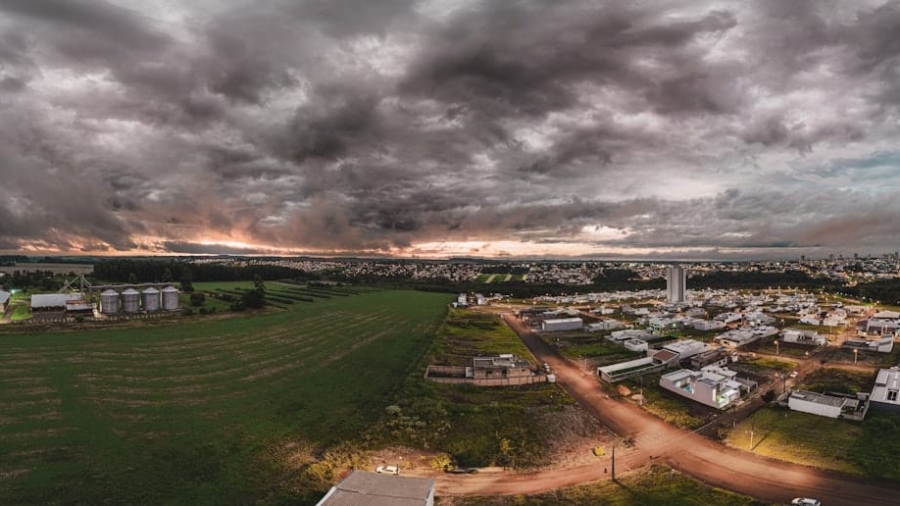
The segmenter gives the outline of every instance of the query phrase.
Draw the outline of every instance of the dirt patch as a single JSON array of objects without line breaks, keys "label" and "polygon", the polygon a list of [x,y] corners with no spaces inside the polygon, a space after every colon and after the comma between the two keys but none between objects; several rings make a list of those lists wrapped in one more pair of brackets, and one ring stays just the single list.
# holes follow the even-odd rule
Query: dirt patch
[{"label": "dirt patch", "polygon": [[598,458],[591,451],[598,446],[608,449],[619,440],[617,436],[601,425],[599,421],[578,406],[566,406],[560,411],[540,411],[535,414],[539,424],[545,431],[548,447],[550,465],[545,467],[550,469],[571,467],[594,463],[598,463]]},{"label": "dirt patch", "polygon": [[374,471],[378,465],[392,465],[399,466],[402,472],[410,472],[414,474],[422,473],[427,474],[435,472],[431,467],[431,462],[438,454],[438,452],[431,452],[413,448],[405,447],[390,447],[374,451],[370,456],[370,471]]}]

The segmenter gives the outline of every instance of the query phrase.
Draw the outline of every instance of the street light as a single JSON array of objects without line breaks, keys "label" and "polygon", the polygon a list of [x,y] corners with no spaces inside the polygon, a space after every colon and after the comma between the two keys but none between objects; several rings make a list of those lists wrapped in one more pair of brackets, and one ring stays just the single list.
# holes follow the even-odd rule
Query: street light
[{"label": "street light", "polygon": [[858,349],[856,348],[853,349],[854,355],[854,363],[856,366],[857,362],[858,354]]}]

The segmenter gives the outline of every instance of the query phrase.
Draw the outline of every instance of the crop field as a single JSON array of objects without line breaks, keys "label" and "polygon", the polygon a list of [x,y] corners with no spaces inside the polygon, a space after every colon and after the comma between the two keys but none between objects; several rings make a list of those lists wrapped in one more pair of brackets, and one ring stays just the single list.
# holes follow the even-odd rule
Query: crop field
[{"label": "crop field", "polygon": [[0,338],[0,500],[9,504],[57,503],[100,504],[221,504],[252,503],[278,494],[284,480],[321,450],[341,441],[354,441],[383,416],[384,410],[428,348],[447,311],[448,295],[388,290],[291,305],[288,310],[227,318],[178,319],[169,324],[127,329],[94,329],[74,332],[7,334]]}]

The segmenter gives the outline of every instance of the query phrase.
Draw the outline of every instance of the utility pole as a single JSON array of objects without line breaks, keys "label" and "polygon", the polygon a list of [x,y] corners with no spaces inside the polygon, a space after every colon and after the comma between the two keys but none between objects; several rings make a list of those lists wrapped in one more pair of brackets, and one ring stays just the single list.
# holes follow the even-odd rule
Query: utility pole
[{"label": "utility pole", "polygon": [[755,424],[753,421],[751,424],[750,434],[750,438],[749,451],[751,451],[752,453],[753,448],[754,428]]},{"label": "utility pole", "polygon": [[611,467],[611,477],[612,481],[616,481],[615,474],[615,445],[614,443],[612,448]]}]

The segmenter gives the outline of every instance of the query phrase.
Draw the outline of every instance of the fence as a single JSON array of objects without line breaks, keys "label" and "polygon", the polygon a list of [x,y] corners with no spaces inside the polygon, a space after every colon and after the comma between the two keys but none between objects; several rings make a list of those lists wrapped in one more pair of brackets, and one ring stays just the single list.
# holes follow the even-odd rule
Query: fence
[{"label": "fence", "polygon": [[525,376],[508,378],[487,378],[479,379],[466,377],[466,367],[460,366],[445,366],[429,365],[426,370],[424,379],[434,382],[446,384],[471,384],[479,386],[508,386],[523,385],[548,382],[546,374],[534,374],[529,376]]}]

